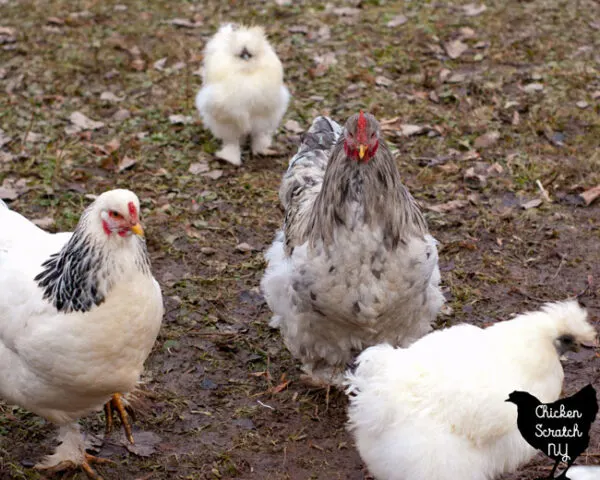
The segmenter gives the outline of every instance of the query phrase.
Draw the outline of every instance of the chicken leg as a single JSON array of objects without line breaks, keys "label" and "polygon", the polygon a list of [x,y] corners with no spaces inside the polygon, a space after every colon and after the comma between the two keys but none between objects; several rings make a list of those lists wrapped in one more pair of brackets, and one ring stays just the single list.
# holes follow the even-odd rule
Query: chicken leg
[{"label": "chicken leg", "polygon": [[115,393],[112,397],[110,401],[105,404],[104,408],[106,420],[106,433],[107,435],[111,433],[113,426],[113,410],[116,411],[120,419],[127,438],[131,445],[135,443],[133,438],[130,417],[135,419],[134,412],[131,406],[125,402],[122,393]]},{"label": "chicken leg", "polygon": [[81,433],[79,425],[76,422],[71,424],[61,426],[58,438],[59,444],[54,453],[44,458],[42,462],[38,463],[34,468],[40,471],[50,473],[56,473],[72,469],[81,468],[93,480],[102,480],[102,478],[94,469],[90,464],[94,463],[98,464],[115,463],[108,459],[97,457],[89,454],[85,451],[86,443]]},{"label": "chicken leg", "polygon": [[108,464],[106,463],[114,464],[114,462],[108,459],[94,456],[85,452],[83,460],[78,463],[70,460],[64,460],[57,464],[48,467],[42,466],[35,466],[37,470],[52,474],[74,469],[81,468],[91,480],[103,480],[103,476],[102,478],[91,465],[92,463],[101,464]]}]

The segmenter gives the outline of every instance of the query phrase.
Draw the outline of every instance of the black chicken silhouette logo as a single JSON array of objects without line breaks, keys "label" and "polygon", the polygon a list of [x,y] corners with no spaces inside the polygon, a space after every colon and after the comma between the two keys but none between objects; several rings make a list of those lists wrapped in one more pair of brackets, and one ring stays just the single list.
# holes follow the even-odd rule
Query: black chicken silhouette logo
[{"label": "black chicken silhouette logo", "polygon": [[547,478],[552,479],[557,468],[562,461],[568,466],[557,479],[568,480],[566,473],[578,456],[582,454],[588,446],[590,441],[589,430],[597,415],[599,409],[595,389],[590,384],[572,396],[547,404],[542,403],[535,397],[527,392],[519,391],[512,392],[506,401],[513,403],[517,406],[518,414],[517,426],[524,439],[532,446],[554,460],[555,464]]}]

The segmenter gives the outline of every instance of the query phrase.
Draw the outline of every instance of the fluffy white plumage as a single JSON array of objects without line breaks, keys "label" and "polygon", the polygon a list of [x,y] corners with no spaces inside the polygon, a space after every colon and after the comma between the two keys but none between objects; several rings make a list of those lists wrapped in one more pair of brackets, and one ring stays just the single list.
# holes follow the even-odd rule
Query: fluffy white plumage
[{"label": "fluffy white plumage", "polygon": [[517,428],[517,408],[504,400],[515,390],[528,391],[545,403],[557,400],[561,392],[564,375],[560,360],[561,336],[569,335],[577,342],[592,342],[596,336],[596,330],[587,322],[587,312],[574,301],[546,304],[540,311],[527,313],[484,329],[469,325],[460,325],[431,333],[406,349],[395,349],[387,344],[369,348],[360,355],[355,373],[347,373],[348,392],[350,397],[349,426],[355,437],[357,448],[372,474],[379,480],[404,480],[425,479],[448,480],[491,480],[504,473],[512,472],[535,455],[536,451],[523,439]]},{"label": "fluffy white plumage", "polygon": [[570,480],[600,480],[600,466],[572,466],[568,471],[568,476]]},{"label": "fluffy white plumage", "polygon": [[283,83],[283,68],[280,60],[265,36],[264,30],[260,27],[247,27],[227,24],[222,26],[207,44],[204,53],[203,85],[196,97],[196,105],[204,123],[216,137],[222,140],[224,146],[215,154],[220,158],[237,166],[241,165],[241,151],[240,146],[247,136],[251,136],[253,154],[270,154],[271,137],[281,121],[289,102],[289,91]]},{"label": "fluffy white plumage", "polygon": [[128,392],[134,388],[159,331],[163,313],[162,297],[159,285],[152,276],[141,228],[138,223],[139,199],[129,190],[113,190],[103,194],[84,212],[74,233],[46,233],[19,214],[0,204],[0,398],[29,410],[61,426],[60,445],[54,455],[46,459],[42,466],[55,465],[66,459],[80,465],[84,452],[84,443],[75,420],[101,407],[115,392]]},{"label": "fluffy white plumage", "polygon": [[303,362],[303,369],[318,383],[341,384],[347,364],[366,346],[384,342],[405,346],[427,333],[444,300],[439,287],[440,278],[436,241],[426,231],[425,221],[409,193],[402,184],[394,159],[385,144],[374,117],[366,115],[365,128],[373,130],[366,137],[379,142],[374,157],[367,162],[359,162],[346,157],[344,146],[345,137],[356,134],[359,115],[354,115],[344,129],[330,118],[318,117],[305,136],[283,179],[279,195],[286,212],[284,228],[277,235],[266,255],[268,266],[261,283],[266,300],[274,314],[270,326],[278,327],[289,350]]}]

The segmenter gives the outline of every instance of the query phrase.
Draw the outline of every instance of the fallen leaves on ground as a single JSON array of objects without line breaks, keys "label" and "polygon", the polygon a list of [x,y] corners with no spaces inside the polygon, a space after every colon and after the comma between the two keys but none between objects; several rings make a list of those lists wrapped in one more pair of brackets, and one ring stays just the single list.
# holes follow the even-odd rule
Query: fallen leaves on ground
[{"label": "fallen leaves on ground", "polygon": [[300,133],[304,132],[304,128],[295,120],[291,119],[285,123],[284,128],[289,131],[293,133]]},{"label": "fallen leaves on ground", "polygon": [[452,59],[456,59],[460,57],[464,53],[468,50],[468,45],[463,42],[459,39],[456,39],[445,44],[444,47],[448,56]]},{"label": "fallen leaves on ground", "polygon": [[66,127],[65,132],[70,135],[77,133],[84,130],[96,130],[102,128],[105,124],[99,121],[95,121],[89,118],[79,111],[75,111],[70,115],[69,119],[72,125]]},{"label": "fallen leaves on ground", "polygon": [[428,205],[424,208],[437,213],[448,213],[465,207],[470,203],[466,200],[456,199],[441,204],[433,205]]},{"label": "fallen leaves on ground", "polygon": [[394,28],[402,25],[408,21],[407,17],[403,15],[397,15],[389,21],[387,22],[386,26],[390,28]]},{"label": "fallen leaves on ground", "polygon": [[15,200],[21,195],[29,190],[25,179],[23,178],[17,180],[13,178],[5,178],[0,188],[0,199],[9,200]]},{"label": "fallen leaves on ground", "polygon": [[170,123],[175,125],[182,124],[190,124],[194,122],[194,118],[191,116],[187,116],[179,114],[174,114],[176,115],[170,115],[169,118]]},{"label": "fallen leaves on ground", "polygon": [[477,16],[486,11],[487,9],[486,5],[484,4],[477,5],[475,4],[468,4],[461,7],[465,16],[470,17]]},{"label": "fallen leaves on ground", "polygon": [[600,185],[597,186],[592,188],[580,194],[580,195],[583,199],[586,205],[587,206],[588,206],[598,198],[600,197]]}]

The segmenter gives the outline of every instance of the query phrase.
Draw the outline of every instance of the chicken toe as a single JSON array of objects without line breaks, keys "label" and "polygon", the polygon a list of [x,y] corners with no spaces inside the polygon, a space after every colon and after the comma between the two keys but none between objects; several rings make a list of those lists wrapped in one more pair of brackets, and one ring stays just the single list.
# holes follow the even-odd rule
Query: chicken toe
[{"label": "chicken toe", "polygon": [[69,424],[61,426],[58,438],[59,444],[54,453],[44,458],[41,462],[34,466],[36,470],[51,474],[62,472],[66,470],[81,469],[93,480],[102,480],[102,478],[94,469],[90,464],[115,463],[108,459],[96,457],[85,452],[86,442],[80,431],[80,426],[76,423]]},{"label": "chicken toe", "polygon": [[258,154],[267,156],[274,155],[278,152],[270,148],[272,140],[270,135],[265,133],[261,133],[257,134],[252,134],[252,150],[253,154]]},{"label": "chicken toe", "polygon": [[80,468],[85,472],[90,479],[95,480],[103,480],[103,477],[99,475],[97,471],[90,465],[94,463],[98,464],[115,463],[108,459],[94,456],[84,452],[84,458],[79,462],[75,462],[71,460],[64,460],[54,465],[46,466],[37,465],[35,468],[46,473],[52,474]]},{"label": "chicken toe", "polygon": [[226,161],[236,166],[241,166],[242,163],[241,158],[241,151],[239,145],[231,143],[224,143],[223,147],[218,151],[215,154],[216,157]]},{"label": "chicken toe", "polygon": [[116,411],[120,419],[127,438],[131,444],[135,444],[133,437],[130,417],[134,419],[134,412],[131,406],[127,404],[122,394],[116,392],[112,397],[110,401],[105,404],[104,408],[106,419],[106,433],[107,435],[111,433],[113,425],[113,410]]}]

